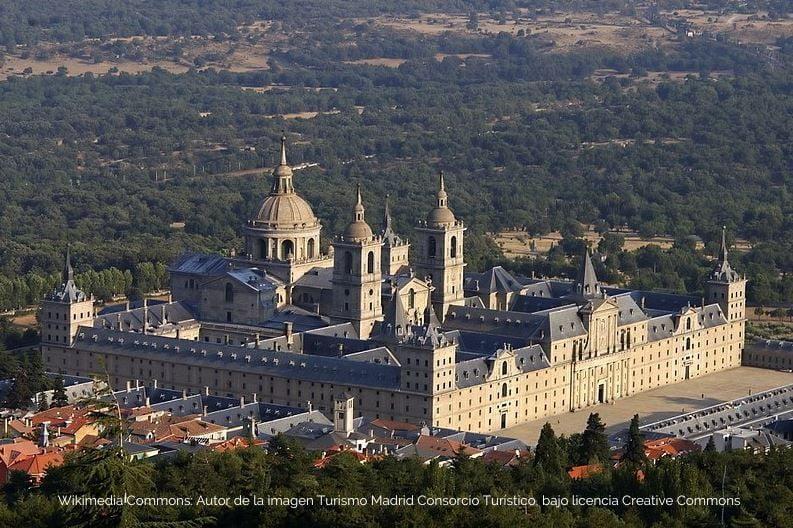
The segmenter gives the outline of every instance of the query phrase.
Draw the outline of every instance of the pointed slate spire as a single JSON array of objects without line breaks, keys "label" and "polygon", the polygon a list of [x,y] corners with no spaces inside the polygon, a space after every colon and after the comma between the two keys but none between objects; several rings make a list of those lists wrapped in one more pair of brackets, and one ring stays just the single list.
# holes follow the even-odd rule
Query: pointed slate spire
[{"label": "pointed slate spire", "polygon": [[723,226],[722,231],[722,236],[720,254],[719,258],[711,274],[711,280],[722,282],[733,282],[740,280],[740,276],[731,267],[728,260],[728,249],[726,241],[726,226]]},{"label": "pointed slate spire", "polygon": [[390,195],[386,194],[385,200],[383,222],[383,232],[384,234],[388,233],[392,231],[392,221],[390,213],[389,200]]},{"label": "pointed slate spire", "polygon": [[595,297],[600,293],[600,285],[594,269],[589,248],[587,248],[584,256],[583,257],[576,284],[576,293],[586,298]]},{"label": "pointed slate spire", "polygon": [[727,262],[728,258],[728,250],[726,242],[726,226],[722,226],[722,230],[721,251],[721,255],[722,261]]},{"label": "pointed slate spire", "polygon": [[67,244],[67,249],[65,257],[65,260],[63,272],[63,282],[67,283],[74,280],[74,274],[70,258],[70,246],[71,245]]},{"label": "pointed slate spire", "polygon": [[389,195],[386,195],[384,210],[383,221],[381,232],[381,237],[385,245],[393,247],[401,244],[402,242],[401,238],[396,234],[393,228],[393,224],[390,212],[389,199]]}]

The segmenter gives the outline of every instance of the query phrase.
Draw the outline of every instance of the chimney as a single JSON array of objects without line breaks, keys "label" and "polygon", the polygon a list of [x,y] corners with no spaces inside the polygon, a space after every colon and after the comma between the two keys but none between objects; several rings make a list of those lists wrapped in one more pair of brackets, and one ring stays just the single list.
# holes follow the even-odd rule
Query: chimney
[{"label": "chimney", "polygon": [[150,400],[149,396],[146,396],[145,399],[145,407],[150,407]]},{"label": "chimney", "polygon": [[208,413],[208,406],[206,405],[203,406],[202,416],[206,416]]},{"label": "chimney", "polygon": [[258,398],[257,393],[254,392],[252,396],[253,400],[254,403],[258,403]]},{"label": "chimney", "polygon": [[148,308],[148,300],[144,295],[143,302],[143,309],[145,312]]},{"label": "chimney", "polygon": [[185,400],[187,399],[187,390],[185,389],[183,389],[182,394],[182,399]]},{"label": "chimney", "polygon": [[210,394],[210,390],[208,386],[205,386],[204,389],[204,395],[209,396]]},{"label": "chimney", "polygon": [[287,344],[292,344],[293,342],[292,333],[293,335],[293,323],[290,321],[286,321],[285,320],[283,329],[284,333],[284,337],[285,336],[287,340]]},{"label": "chimney", "polygon": [[118,315],[117,313],[116,323],[116,327],[118,331],[121,331],[122,329],[122,320],[120,312]]},{"label": "chimney", "polygon": [[49,447],[49,433],[48,429],[49,421],[43,421],[42,424],[42,428],[40,442],[41,447]]},{"label": "chimney", "polygon": [[126,383],[126,392],[131,392],[131,381],[128,380]]},{"label": "chimney", "polygon": [[153,379],[152,382],[154,390],[155,389],[159,386],[158,385],[157,379]]},{"label": "chimney", "polygon": [[307,400],[307,410],[308,412],[312,412],[312,404],[311,400]]},{"label": "chimney", "polygon": [[167,323],[166,307],[164,303],[161,306],[161,324],[164,325]]},{"label": "chimney", "polygon": [[126,300],[125,305],[125,311],[130,311],[130,301],[128,300]]},{"label": "chimney", "polygon": [[256,333],[254,337],[254,340],[256,348],[258,348],[260,343],[260,337],[259,333]]},{"label": "chimney", "polygon": [[240,396],[239,402],[239,406],[242,407],[244,407],[245,403],[245,399],[244,396]]},{"label": "chimney", "polygon": [[140,380],[136,379],[135,382],[135,386],[136,390],[140,389]]}]

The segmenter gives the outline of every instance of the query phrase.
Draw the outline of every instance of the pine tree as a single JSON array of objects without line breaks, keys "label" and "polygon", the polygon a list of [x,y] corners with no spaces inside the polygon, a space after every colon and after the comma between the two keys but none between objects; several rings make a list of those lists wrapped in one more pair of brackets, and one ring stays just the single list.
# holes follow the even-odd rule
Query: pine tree
[{"label": "pine tree", "polygon": [[711,435],[709,438],[707,443],[704,449],[704,452],[715,452],[716,450],[715,442],[714,441],[714,437]]},{"label": "pine tree", "polygon": [[10,408],[14,408],[25,409],[29,407],[34,394],[31,388],[29,378],[24,369],[19,369],[16,373],[14,380],[6,397],[6,405]]},{"label": "pine tree", "polygon": [[534,454],[534,464],[539,465],[548,473],[552,474],[561,473],[562,469],[561,454],[559,443],[557,439],[550,423],[546,423],[542,428]]},{"label": "pine tree", "polygon": [[644,437],[639,428],[639,419],[638,414],[635,414],[630,423],[629,432],[629,436],[625,446],[622,461],[626,464],[632,467],[638,467],[644,465],[647,460],[644,448]]},{"label": "pine tree", "polygon": [[579,459],[582,464],[605,463],[609,457],[609,451],[608,440],[605,431],[605,425],[602,421],[598,413],[591,413],[587,421],[587,425],[582,436],[582,440],[581,455]]},{"label": "pine tree", "polygon": [[51,405],[54,407],[62,407],[68,405],[68,397],[65,390],[64,382],[63,378],[59,376],[55,379],[53,389],[53,395]]}]

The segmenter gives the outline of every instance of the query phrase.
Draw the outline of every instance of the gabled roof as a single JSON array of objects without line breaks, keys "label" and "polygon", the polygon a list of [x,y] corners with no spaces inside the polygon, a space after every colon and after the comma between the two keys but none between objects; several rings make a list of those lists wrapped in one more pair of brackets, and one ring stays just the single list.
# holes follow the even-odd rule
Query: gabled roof
[{"label": "gabled roof", "polygon": [[465,279],[464,289],[468,291],[475,291],[479,293],[503,293],[520,291],[524,286],[514,277],[500,266],[496,266],[482,273],[467,273]]}]

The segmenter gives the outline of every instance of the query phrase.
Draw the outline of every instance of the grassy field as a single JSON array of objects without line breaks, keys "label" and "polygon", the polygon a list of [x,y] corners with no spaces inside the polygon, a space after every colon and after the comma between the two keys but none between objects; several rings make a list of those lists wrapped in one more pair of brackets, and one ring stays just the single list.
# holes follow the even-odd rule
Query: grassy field
[{"label": "grassy field", "polygon": [[[220,41],[207,37],[155,37],[141,36],[109,39],[104,42],[90,40],[68,45],[40,44],[7,56],[0,68],[0,80],[27,72],[34,74],[55,74],[61,66],[67,68],[67,75],[104,74],[112,68],[122,72],[137,73],[157,67],[174,72],[183,72],[192,67],[224,69],[234,72],[260,71],[268,68],[269,53],[272,48],[283,44],[290,37],[281,27],[268,21],[258,21],[238,28],[245,38],[237,41]],[[562,52],[589,47],[604,47],[628,52],[646,48],[672,49],[682,41],[681,36],[669,28],[652,24],[640,14],[632,16],[614,12],[601,14],[571,11],[538,14],[532,10],[521,9],[501,20],[489,13],[479,13],[477,29],[468,28],[469,15],[464,13],[451,14],[434,13],[413,17],[384,16],[368,19],[351,19],[358,23],[368,23],[402,32],[438,35],[449,32],[467,35],[494,35],[502,32],[525,35],[541,44],[547,52]],[[697,34],[704,32],[721,33],[743,43],[772,44],[780,37],[793,35],[793,20],[768,21],[764,12],[753,15],[733,14],[722,16],[715,12],[689,9],[661,13],[669,19],[686,20]],[[371,57],[350,62],[354,64],[373,65],[396,68],[406,60],[401,58]],[[136,59],[115,56],[108,44],[121,43],[133,49]],[[647,82],[658,82],[664,74],[649,72]],[[473,56],[487,59],[487,55],[457,54],[462,60]],[[438,54],[435,58],[439,61],[450,55]]]}]

